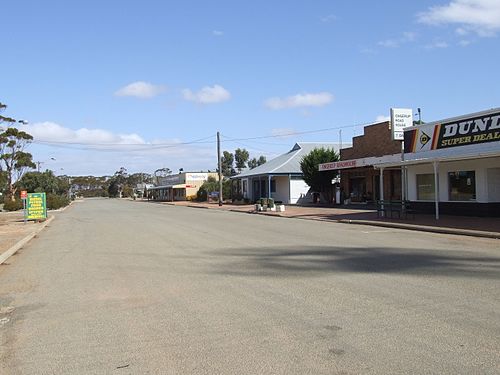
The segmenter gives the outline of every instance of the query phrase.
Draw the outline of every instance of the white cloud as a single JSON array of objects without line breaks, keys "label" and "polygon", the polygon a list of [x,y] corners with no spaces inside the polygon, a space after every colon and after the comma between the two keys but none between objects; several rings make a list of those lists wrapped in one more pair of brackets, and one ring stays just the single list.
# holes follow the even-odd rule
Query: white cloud
[{"label": "white cloud", "polygon": [[417,34],[414,32],[403,32],[403,33],[400,37],[396,38],[383,40],[378,42],[378,45],[387,48],[397,48],[404,44],[412,42],[417,38]]},{"label": "white cloud", "polygon": [[472,42],[469,40],[460,40],[458,43],[460,46],[465,47],[471,44]]},{"label": "white cloud", "polygon": [[386,40],[380,41],[379,40],[378,45],[386,48],[396,48],[400,46],[400,42],[398,40],[392,39],[388,39]]},{"label": "white cloud", "polygon": [[215,85],[211,87],[206,86],[201,89],[197,92],[193,92],[189,89],[182,90],[182,94],[185,100],[186,100],[202,104],[209,104],[220,103],[229,100],[231,96],[230,92],[223,87],[219,85]]},{"label": "white cloud", "polygon": [[427,49],[442,49],[447,48],[449,47],[448,43],[447,43],[443,41],[435,41],[435,42],[428,44],[424,47]]},{"label": "white cloud", "polygon": [[39,123],[29,124],[21,126],[21,129],[27,132],[33,136],[35,141],[61,143],[65,143],[99,145],[141,145],[146,143],[140,136],[134,133],[130,134],[117,134],[101,129],[93,129],[81,128],[77,130],[70,129],[53,122],[43,122]]},{"label": "white cloud", "polygon": [[289,108],[306,107],[317,107],[324,106],[330,103],[334,100],[334,96],[328,92],[322,92],[318,93],[304,93],[291,96],[285,98],[273,97],[266,100],[264,104],[267,107],[273,110],[277,110]]},{"label": "white cloud", "polygon": [[150,83],[142,81],[137,81],[119,89],[115,93],[116,96],[129,96],[141,98],[150,98],[159,95],[167,89],[161,85],[154,85]]},{"label": "white cloud", "polygon": [[329,23],[334,22],[337,18],[334,14],[331,14],[324,16],[320,18],[322,23]]},{"label": "white cloud", "polygon": [[[185,144],[179,139],[158,139],[148,142],[135,133],[127,134],[120,134],[101,129],[91,129],[83,128],[76,130],[70,129],[53,122],[43,122],[20,126],[22,130],[26,131],[34,137],[34,142],[30,148],[36,160],[44,163],[43,168],[53,169],[57,174],[82,175],[111,175],[122,166],[132,173],[141,171],[150,172],[155,169],[166,166],[175,171],[180,168],[196,171],[214,169],[216,165],[216,155],[213,150],[213,145]],[[165,160],[169,161],[168,165],[163,164]]]},{"label": "white cloud", "polygon": [[213,30],[212,33],[213,36],[219,37],[224,35],[224,33],[222,31],[218,30]]},{"label": "white cloud", "polygon": [[426,12],[422,12],[417,15],[419,22],[433,25],[452,24],[457,24],[461,26],[456,31],[461,35],[468,31],[472,31],[481,36],[494,36],[500,29],[500,1],[496,0],[452,0],[448,5],[430,7]]},{"label": "white cloud", "polygon": [[382,115],[378,115],[375,120],[375,123],[385,122],[390,120],[390,116]]}]

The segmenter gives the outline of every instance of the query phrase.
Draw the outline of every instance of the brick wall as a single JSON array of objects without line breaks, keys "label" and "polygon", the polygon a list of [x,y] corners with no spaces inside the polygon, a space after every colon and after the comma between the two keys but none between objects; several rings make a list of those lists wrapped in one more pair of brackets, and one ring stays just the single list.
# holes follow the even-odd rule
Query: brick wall
[{"label": "brick wall", "polygon": [[391,130],[389,127],[389,121],[364,127],[364,134],[353,138],[353,147],[342,149],[340,157],[341,160],[348,160],[369,157],[377,157],[385,155],[395,154],[401,152],[401,141],[391,141]]}]

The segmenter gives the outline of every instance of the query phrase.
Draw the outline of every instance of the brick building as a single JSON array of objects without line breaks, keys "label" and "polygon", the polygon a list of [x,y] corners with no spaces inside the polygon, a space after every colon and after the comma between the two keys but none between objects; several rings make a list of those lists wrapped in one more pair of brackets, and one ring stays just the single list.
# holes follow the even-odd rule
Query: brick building
[{"label": "brick building", "polygon": [[[372,201],[380,198],[380,172],[372,166],[375,164],[385,162],[393,162],[401,160],[402,142],[391,140],[391,130],[389,120],[364,127],[364,134],[353,138],[352,147],[340,150],[340,163],[329,163],[320,166],[320,170],[339,169],[341,177],[341,189],[343,200],[347,199],[351,202],[363,202]],[[384,199],[401,199],[401,192],[402,180],[400,167],[384,169]]]}]

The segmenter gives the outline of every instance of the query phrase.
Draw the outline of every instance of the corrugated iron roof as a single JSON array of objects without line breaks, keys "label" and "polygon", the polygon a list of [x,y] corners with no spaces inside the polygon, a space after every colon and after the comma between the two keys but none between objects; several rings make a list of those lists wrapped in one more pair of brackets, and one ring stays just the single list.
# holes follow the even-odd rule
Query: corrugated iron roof
[{"label": "corrugated iron roof", "polygon": [[234,178],[244,178],[252,176],[275,174],[302,174],[300,167],[300,163],[303,157],[316,148],[333,148],[337,153],[339,150],[339,144],[335,143],[297,142],[290,151],[271,160],[251,170],[247,170],[236,176],[231,177]]}]

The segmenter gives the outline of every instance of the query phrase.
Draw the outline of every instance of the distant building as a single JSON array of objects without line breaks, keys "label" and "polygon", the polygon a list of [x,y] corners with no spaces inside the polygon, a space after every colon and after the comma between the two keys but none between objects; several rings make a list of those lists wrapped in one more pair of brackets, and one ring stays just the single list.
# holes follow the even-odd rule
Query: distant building
[{"label": "distant building", "polygon": [[218,180],[218,174],[213,172],[181,172],[181,173],[158,178],[158,185],[147,189],[147,195],[149,199],[167,201],[181,201],[195,198],[199,189],[208,178],[212,177]]}]

